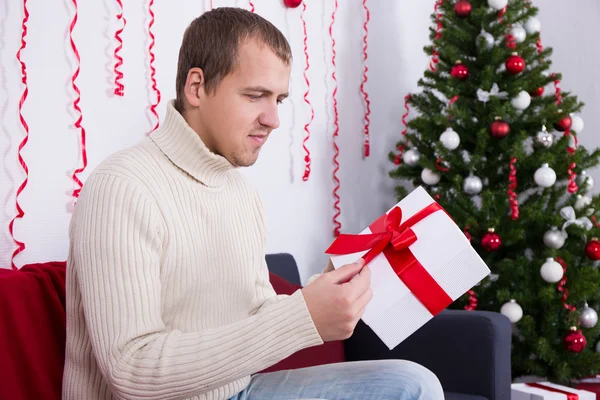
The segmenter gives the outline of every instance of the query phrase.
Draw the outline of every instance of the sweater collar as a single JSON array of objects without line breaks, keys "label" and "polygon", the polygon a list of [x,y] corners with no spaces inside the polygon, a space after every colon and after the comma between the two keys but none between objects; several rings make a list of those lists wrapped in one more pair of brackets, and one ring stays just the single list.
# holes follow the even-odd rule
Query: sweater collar
[{"label": "sweater collar", "polygon": [[233,165],[225,158],[210,151],[201,140],[199,135],[191,128],[180,113],[175,109],[173,100],[168,102],[166,115],[160,126],[149,136],[165,155],[177,166],[208,187],[218,187],[224,185],[228,172],[234,169]]}]

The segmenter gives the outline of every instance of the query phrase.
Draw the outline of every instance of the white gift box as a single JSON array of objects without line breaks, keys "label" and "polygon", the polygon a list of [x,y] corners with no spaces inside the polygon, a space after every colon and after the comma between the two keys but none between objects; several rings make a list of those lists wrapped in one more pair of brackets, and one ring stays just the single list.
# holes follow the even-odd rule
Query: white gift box
[{"label": "white gift box", "polygon": [[[511,384],[511,400],[568,400],[569,395],[545,389],[529,386],[525,383]],[[541,382],[542,385],[554,388],[566,392],[578,395],[578,400],[596,400],[596,394],[588,391],[575,389],[547,382]]]},{"label": "white gift box", "polygon": [[[486,277],[491,272],[484,262],[468,241],[463,232],[443,210],[435,212],[413,225],[412,229],[418,239],[408,247],[415,257],[429,274],[453,301],[457,299]],[[395,272],[384,254],[380,252],[369,264],[373,297],[365,310],[362,319],[391,350],[416,331],[433,317],[432,313],[416,298]],[[423,188],[419,187],[386,213],[387,214],[398,205],[402,211],[402,223],[426,207],[435,202]],[[355,252],[357,253],[331,256],[332,264],[336,269],[346,264],[355,262],[368,251]],[[371,230],[367,228],[359,234],[371,234]]]}]

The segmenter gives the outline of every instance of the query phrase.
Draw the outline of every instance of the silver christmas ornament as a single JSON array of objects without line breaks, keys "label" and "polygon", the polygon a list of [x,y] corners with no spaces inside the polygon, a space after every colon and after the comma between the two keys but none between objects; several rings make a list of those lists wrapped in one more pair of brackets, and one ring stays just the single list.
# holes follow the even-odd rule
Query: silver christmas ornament
[{"label": "silver christmas ornament", "polygon": [[499,11],[500,10],[507,6],[508,0],[488,0],[488,5],[495,10]]},{"label": "silver christmas ornament", "polygon": [[582,170],[580,174],[578,175],[577,179],[577,183],[580,189],[586,189],[588,190],[594,187],[594,180],[590,175],[589,176],[585,170]]},{"label": "silver christmas ornament", "polygon": [[577,199],[574,205],[574,208],[579,211],[587,207],[591,204],[592,199],[588,196],[584,195],[577,195]]},{"label": "silver christmas ornament", "polygon": [[588,306],[587,302],[586,302],[583,309],[580,312],[579,321],[582,327],[587,328],[591,328],[595,327],[598,321],[598,315],[596,311],[592,308]]},{"label": "silver christmas ornament", "polygon": [[482,189],[483,184],[481,179],[479,177],[472,175],[471,175],[465,179],[463,183],[463,189],[467,194],[471,195],[475,195],[480,193]]},{"label": "silver christmas ornament", "polygon": [[560,230],[556,227],[552,227],[552,229],[545,232],[543,239],[544,244],[548,247],[554,249],[560,249],[564,244],[566,239]]},{"label": "silver christmas ornament", "polygon": [[417,149],[412,148],[414,149],[410,149],[403,154],[403,159],[404,163],[410,166],[415,166],[419,163],[420,154]]},{"label": "silver christmas ornament", "polygon": [[545,126],[543,126],[541,132],[540,130],[536,136],[535,142],[540,146],[547,148],[551,147],[554,142],[555,138],[553,134],[547,131]]},{"label": "silver christmas ornament", "polygon": [[481,42],[479,38],[483,38],[483,41],[484,45],[488,50],[495,46],[495,40],[492,34],[489,33],[484,30],[483,29],[477,39],[477,45],[479,46]]}]

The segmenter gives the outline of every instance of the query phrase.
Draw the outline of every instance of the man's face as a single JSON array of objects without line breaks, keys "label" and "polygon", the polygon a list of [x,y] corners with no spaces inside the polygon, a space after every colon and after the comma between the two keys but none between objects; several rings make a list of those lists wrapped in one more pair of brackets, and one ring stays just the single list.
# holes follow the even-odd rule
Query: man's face
[{"label": "man's face", "polygon": [[233,166],[249,166],[255,163],[261,148],[272,131],[279,126],[278,105],[287,96],[291,67],[279,59],[268,47],[257,40],[248,40],[239,45],[237,65],[233,71],[222,79],[214,92],[206,94],[202,88],[199,92],[197,118],[194,122],[203,141],[210,150],[225,157]]}]

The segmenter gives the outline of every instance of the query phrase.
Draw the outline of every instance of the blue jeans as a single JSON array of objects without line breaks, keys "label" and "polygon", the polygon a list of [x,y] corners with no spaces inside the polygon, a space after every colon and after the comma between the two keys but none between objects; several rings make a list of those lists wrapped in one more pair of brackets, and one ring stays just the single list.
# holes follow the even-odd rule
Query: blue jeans
[{"label": "blue jeans", "polygon": [[306,368],[253,375],[250,384],[241,392],[234,396],[231,400],[284,400],[299,399],[344,400],[356,399],[365,400],[444,400],[444,395],[440,382],[431,371],[413,362],[400,360],[380,360],[339,363]]}]

